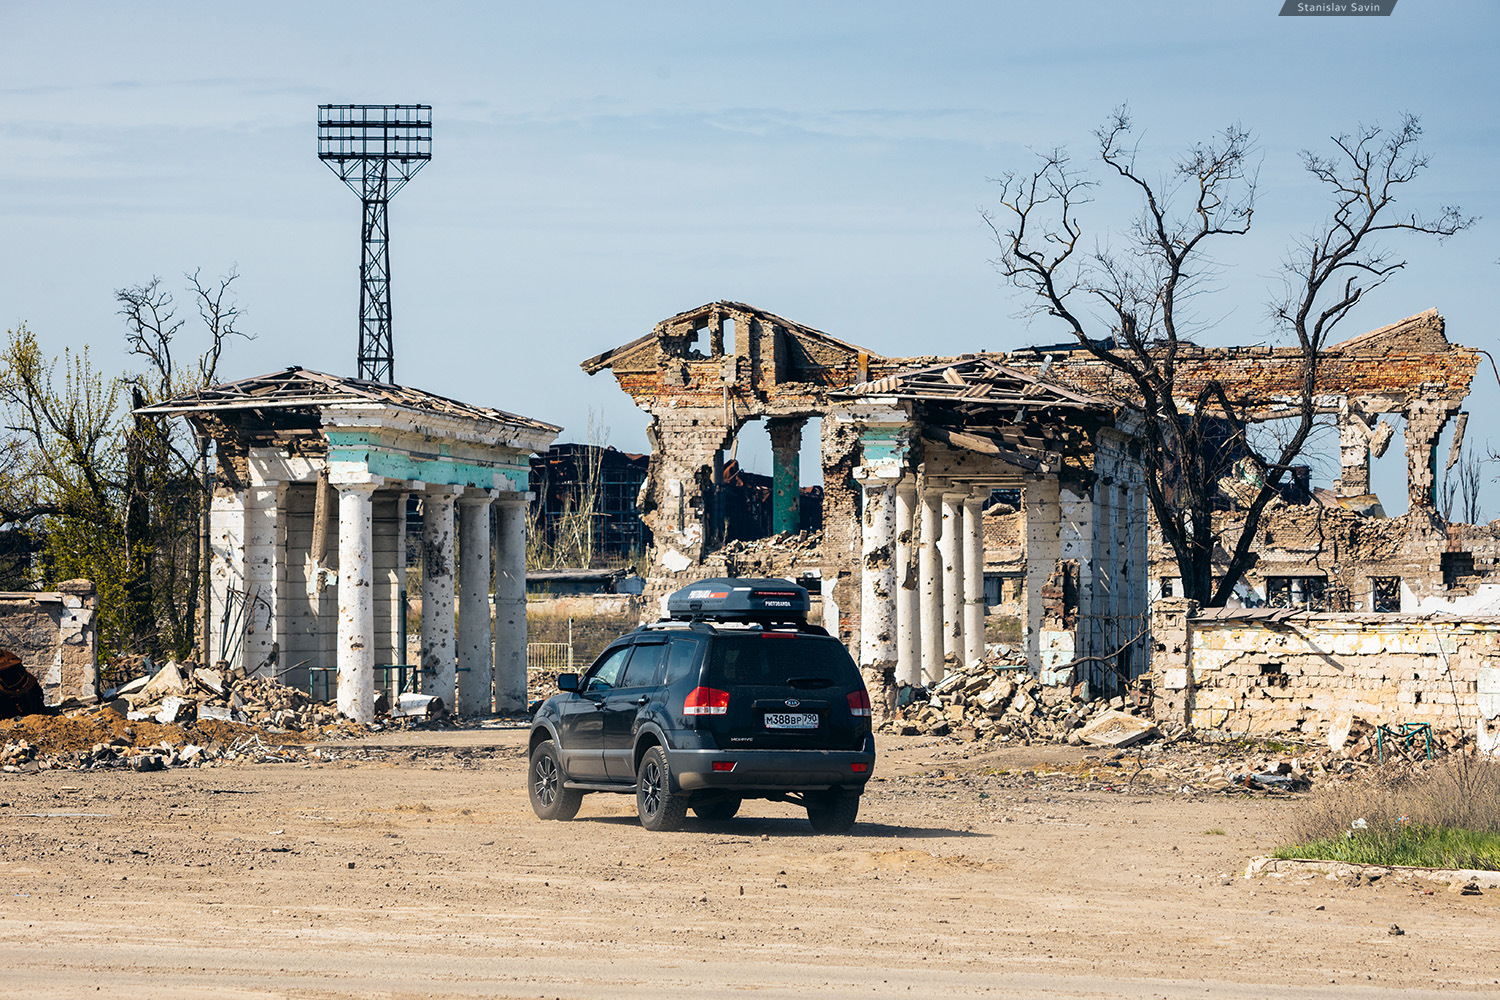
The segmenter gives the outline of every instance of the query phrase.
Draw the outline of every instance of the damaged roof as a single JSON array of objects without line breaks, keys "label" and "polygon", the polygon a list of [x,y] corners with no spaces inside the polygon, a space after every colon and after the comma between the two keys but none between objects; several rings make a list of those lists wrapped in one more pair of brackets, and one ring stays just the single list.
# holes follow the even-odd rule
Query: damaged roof
[{"label": "damaged roof", "polygon": [[[1446,338],[1444,318],[1434,308],[1326,347],[1318,355],[1315,395],[1320,397],[1320,410],[1328,411],[1336,397],[1375,397],[1410,401],[1421,398],[1462,399],[1467,395],[1480,361],[1480,351],[1452,343]],[[1212,382],[1221,385],[1235,404],[1274,415],[1300,397],[1306,365],[1301,348],[1264,346],[1206,347],[1183,343],[1176,354],[1174,387],[1179,403],[1191,404]],[[1050,353],[1044,348],[1030,348],[996,355],[1009,365],[1030,371],[1047,364],[1050,379],[1078,390],[1127,401],[1138,400],[1138,391],[1129,377],[1082,350]]]},{"label": "damaged roof", "polygon": [[466,403],[415,388],[328,374],[294,366],[272,373],[220,384],[137,410],[142,415],[189,415],[231,410],[320,408],[351,404],[375,403],[448,416],[499,422],[537,431],[557,433],[561,427],[502,410]]},{"label": "damaged roof", "polygon": [[837,398],[880,396],[948,402],[964,401],[1030,407],[1096,408],[1113,412],[1118,404],[1101,397],[1084,394],[983,357],[973,357],[946,364],[900,372],[877,380],[860,383],[830,394]]},{"label": "damaged roof", "polygon": [[873,360],[881,360],[880,356],[861,347],[836,338],[824,332],[745,303],[728,300],[719,300],[677,313],[657,323],[650,333],[586,359],[580,365],[590,375],[611,367],[616,358],[652,341],[660,339],[685,326],[697,329],[712,325],[720,318],[739,318],[752,319],[779,327],[794,334],[855,354],[863,354]]},{"label": "damaged roof", "polygon": [[995,457],[1023,469],[1067,475],[1085,472],[1093,427],[1114,423],[1125,409],[1112,400],[1084,394],[978,355],[948,363],[904,371],[829,394],[834,398],[894,397],[919,404],[923,435],[955,448]]}]

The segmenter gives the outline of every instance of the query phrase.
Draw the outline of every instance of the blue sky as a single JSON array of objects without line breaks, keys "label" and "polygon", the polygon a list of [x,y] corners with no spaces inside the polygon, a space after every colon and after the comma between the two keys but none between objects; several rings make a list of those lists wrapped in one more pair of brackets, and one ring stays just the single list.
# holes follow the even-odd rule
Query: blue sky
[{"label": "blue sky", "polygon": [[[0,327],[26,323],[51,351],[87,343],[102,366],[124,365],[113,289],[191,270],[241,270],[240,301],[257,341],[235,347],[222,371],[236,377],[293,365],[354,373],[360,204],[314,156],[318,103],[428,103],[434,106],[434,160],[391,205],[397,373],[402,382],[565,424],[564,438],[582,439],[589,409],[601,411],[615,445],[643,450],[645,421],[609,378],[583,376],[578,360],[647,332],[659,318],[713,299],[742,299],[887,354],[944,353],[1058,341],[1061,330],[1018,315],[1023,304],[986,263],[995,254],[977,210],[995,199],[989,178],[1029,163],[1029,150],[1064,143],[1087,155],[1090,130],[1123,101],[1144,130],[1143,156],[1165,167],[1175,151],[1237,121],[1259,137],[1261,193],[1253,234],[1223,257],[1224,273],[1202,312],[1204,342],[1260,342],[1270,337],[1265,308],[1287,240],[1322,219],[1326,202],[1300,169],[1297,153],[1363,121],[1393,122],[1404,110],[1422,115],[1433,166],[1410,198],[1413,208],[1455,203],[1484,217],[1474,230],[1445,243],[1398,242],[1411,266],[1349,319],[1348,335],[1437,305],[1455,341],[1494,350],[1491,310],[1500,257],[1496,43],[1500,6],[1486,0],[1405,0],[1390,18],[1277,18],[1280,0],[909,4],[708,4],[0,3]],[[1471,399],[1478,439],[1500,393],[1486,372]],[[1106,188],[1086,221],[1105,228],[1123,218],[1124,205]],[[763,444],[746,439],[746,464],[765,465]],[[1400,488],[1379,471],[1376,486],[1387,499]]]}]

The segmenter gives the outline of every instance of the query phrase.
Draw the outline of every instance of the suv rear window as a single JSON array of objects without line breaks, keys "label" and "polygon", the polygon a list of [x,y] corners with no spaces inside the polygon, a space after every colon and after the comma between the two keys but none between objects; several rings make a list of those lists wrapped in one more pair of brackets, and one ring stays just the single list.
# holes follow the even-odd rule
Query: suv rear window
[{"label": "suv rear window", "polygon": [[857,688],[862,686],[862,681],[852,660],[842,644],[835,639],[801,635],[783,637],[758,635],[718,636],[713,643],[710,664],[710,683],[714,686],[828,687]]}]

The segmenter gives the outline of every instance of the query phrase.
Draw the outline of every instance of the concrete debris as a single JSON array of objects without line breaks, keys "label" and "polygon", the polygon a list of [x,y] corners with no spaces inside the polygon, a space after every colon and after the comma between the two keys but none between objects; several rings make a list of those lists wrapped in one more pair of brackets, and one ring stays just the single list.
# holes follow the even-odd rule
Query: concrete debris
[{"label": "concrete debris", "polygon": [[[187,689],[187,683],[176,661],[168,661],[138,692],[140,701],[153,701],[171,695],[183,695]],[[132,699],[133,705],[137,701]]]},{"label": "concrete debris", "polygon": [[[994,739],[1025,745],[1039,741],[1081,744],[1083,728],[1095,720],[1110,717],[1127,720],[1137,734],[1120,745],[1127,745],[1160,734],[1150,720],[1125,712],[1126,702],[1122,698],[1089,700],[1085,684],[1068,687],[1044,686],[1026,669],[1025,652],[1002,645],[965,668],[954,670],[929,688],[903,686],[897,694],[898,718],[889,724],[891,731],[906,735],[950,736],[963,741]],[[1127,724],[1116,721],[1117,728]]]},{"label": "concrete debris", "polygon": [[398,695],[397,703],[391,714],[393,718],[436,718],[448,714],[441,698],[435,696],[409,693]]},{"label": "concrete debris", "polygon": [[36,748],[24,739],[13,743],[7,743],[0,751],[0,768],[7,772],[15,772],[19,771],[36,760],[37,754]]},{"label": "concrete debris", "polygon": [[1077,731],[1077,736],[1086,744],[1122,749],[1157,734],[1156,726],[1150,721],[1118,711],[1111,710],[1093,720]]},{"label": "concrete debris", "polygon": [[148,679],[138,679],[116,689],[108,696],[125,700],[128,721],[152,721],[164,725],[199,719],[226,721],[299,732],[338,721],[336,708],[315,704],[306,693],[268,677],[245,677],[223,670],[169,661]]}]

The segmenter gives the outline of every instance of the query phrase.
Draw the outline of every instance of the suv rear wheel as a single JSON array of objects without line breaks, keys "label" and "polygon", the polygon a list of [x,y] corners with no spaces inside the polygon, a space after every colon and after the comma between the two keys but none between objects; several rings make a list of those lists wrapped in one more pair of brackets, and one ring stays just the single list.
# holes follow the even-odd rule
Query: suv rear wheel
[{"label": "suv rear wheel", "polygon": [[838,834],[847,833],[855,823],[860,803],[860,794],[847,792],[837,789],[810,794],[806,795],[806,806],[809,820],[816,834]]},{"label": "suv rear wheel", "polygon": [[668,762],[665,752],[660,746],[651,746],[642,758],[637,773],[637,803],[640,822],[645,829],[655,832],[666,832],[680,828],[686,817],[689,801],[687,796],[670,794]]},{"label": "suv rear wheel", "polygon": [[528,790],[532,808],[540,819],[565,821],[573,819],[579,810],[583,796],[582,792],[565,788],[564,783],[566,779],[561,767],[556,745],[553,741],[547,740],[538,744],[532,752],[528,772]]}]

